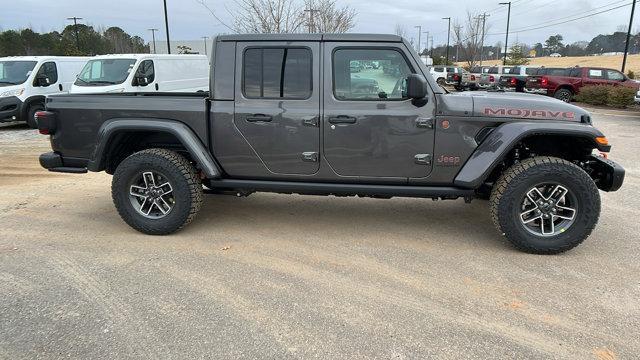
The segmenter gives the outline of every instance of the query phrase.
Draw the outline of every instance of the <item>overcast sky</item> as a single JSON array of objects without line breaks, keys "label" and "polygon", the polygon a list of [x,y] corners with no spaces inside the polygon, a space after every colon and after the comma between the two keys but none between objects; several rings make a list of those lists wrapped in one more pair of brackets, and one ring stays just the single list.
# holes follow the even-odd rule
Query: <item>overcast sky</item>
[{"label": "overcast sky", "polygon": [[[151,37],[148,28],[160,28],[157,39],[165,39],[162,0],[0,0],[2,4],[0,14],[0,26],[2,30],[30,27],[36,31],[60,30],[71,22],[65,19],[73,15],[84,18],[81,22],[96,26],[119,26],[129,33],[139,35],[149,41]],[[358,12],[354,32],[393,33],[396,23],[405,25],[408,37],[417,37],[416,25],[421,25],[424,31],[431,31],[436,45],[446,43],[447,22],[440,18],[449,16],[463,22],[466,12],[480,13],[485,11],[490,15],[487,19],[488,34],[487,43],[492,44],[503,40],[506,23],[506,7],[497,5],[501,0],[337,0],[340,6],[348,5]],[[590,14],[588,10],[599,11],[626,4],[631,4],[632,0],[512,0],[511,31],[539,25],[543,26],[570,19]],[[544,28],[539,30],[510,34],[510,44],[514,39],[526,43],[542,42],[552,34],[561,33],[567,43],[582,40],[589,40],[599,34],[613,33],[619,26],[628,24],[631,5],[619,9],[573,22]],[[196,0],[167,0],[169,16],[170,34],[172,40],[192,40],[230,31],[218,21]],[[227,24],[233,23],[233,17],[229,12],[235,8],[235,0],[203,0]],[[426,34],[422,34],[422,42],[426,42]],[[634,29],[640,28],[640,24],[634,23]]]}]

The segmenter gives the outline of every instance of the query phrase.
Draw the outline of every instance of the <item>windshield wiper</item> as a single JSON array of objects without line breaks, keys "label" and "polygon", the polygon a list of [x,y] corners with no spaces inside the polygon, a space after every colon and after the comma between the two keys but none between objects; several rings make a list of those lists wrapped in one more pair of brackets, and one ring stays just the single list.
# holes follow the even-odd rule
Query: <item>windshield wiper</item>
[{"label": "windshield wiper", "polygon": [[0,81],[0,83],[13,85],[17,85],[19,83],[7,81]]},{"label": "windshield wiper", "polygon": [[95,81],[90,81],[86,83],[93,84],[116,84],[118,83],[114,81],[98,80],[93,80]]}]

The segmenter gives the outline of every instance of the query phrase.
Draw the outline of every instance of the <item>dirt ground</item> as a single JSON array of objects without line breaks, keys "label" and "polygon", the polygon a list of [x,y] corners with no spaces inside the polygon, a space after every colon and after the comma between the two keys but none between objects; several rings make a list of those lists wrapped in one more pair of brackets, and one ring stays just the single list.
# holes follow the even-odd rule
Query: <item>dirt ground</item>
[{"label": "dirt ground", "polygon": [[[561,58],[545,57],[531,58],[530,66],[561,67],[588,66],[610,68],[620,70],[622,64],[623,56],[621,55],[616,55],[614,56],[594,56],[572,57],[559,57]],[[631,70],[640,77],[640,55],[628,55],[626,69]],[[502,60],[485,60],[482,64],[490,65],[501,64]],[[466,66],[466,63],[458,63],[462,66]]]},{"label": "dirt ground", "polygon": [[493,228],[484,200],[467,205],[462,201],[435,202],[421,199],[369,199],[255,194],[247,198],[208,195],[201,213],[192,224],[177,234],[163,237],[144,236],[121,222],[110,199],[110,176],[103,173],[78,175],[49,173],[38,166],[37,155],[48,150],[47,138],[21,126],[0,126],[0,359],[99,358],[210,358],[329,359],[333,358],[462,359],[470,358],[557,359],[632,359],[640,354],[640,251],[638,247],[640,236],[640,161],[640,115],[598,109],[593,119],[615,145],[611,156],[627,167],[627,180],[620,192],[602,194],[603,206],[598,228],[582,246],[559,256],[534,256],[515,251]]}]

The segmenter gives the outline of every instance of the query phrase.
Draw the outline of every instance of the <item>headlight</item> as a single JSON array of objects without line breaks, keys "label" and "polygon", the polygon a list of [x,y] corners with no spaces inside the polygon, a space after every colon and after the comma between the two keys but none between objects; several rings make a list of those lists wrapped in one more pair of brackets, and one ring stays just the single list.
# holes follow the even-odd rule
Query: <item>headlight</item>
[{"label": "headlight", "polygon": [[106,92],[108,93],[119,93],[124,92],[125,89],[123,88],[116,88],[118,89],[113,89]]},{"label": "headlight", "polygon": [[7,91],[0,93],[0,97],[7,97],[14,96],[18,96],[22,95],[25,89],[23,88],[18,88],[20,89],[15,89]]}]

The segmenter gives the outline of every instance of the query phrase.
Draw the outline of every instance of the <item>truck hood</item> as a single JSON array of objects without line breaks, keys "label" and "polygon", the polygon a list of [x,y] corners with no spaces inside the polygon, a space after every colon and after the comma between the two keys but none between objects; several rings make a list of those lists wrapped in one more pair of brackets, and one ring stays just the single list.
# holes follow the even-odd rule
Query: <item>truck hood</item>
[{"label": "truck hood", "polygon": [[[452,93],[443,95],[445,109],[442,114],[450,113],[450,115],[487,117],[521,119],[556,120],[581,122],[583,116],[589,116],[588,112],[581,108],[550,97],[532,94],[509,92],[464,92],[460,93]],[[469,113],[469,108],[474,109]]]}]

